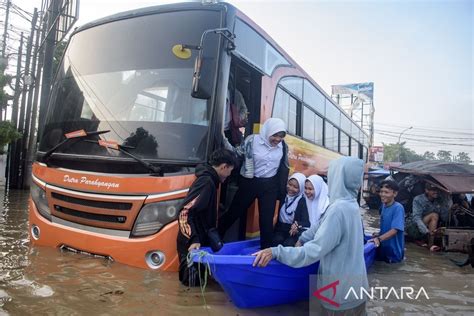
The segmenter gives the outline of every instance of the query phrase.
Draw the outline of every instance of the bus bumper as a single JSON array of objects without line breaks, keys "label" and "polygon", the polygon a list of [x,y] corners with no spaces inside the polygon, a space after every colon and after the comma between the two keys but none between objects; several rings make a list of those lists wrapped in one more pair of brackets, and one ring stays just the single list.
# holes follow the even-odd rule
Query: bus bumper
[{"label": "bus bumper", "polygon": [[156,252],[163,254],[164,261],[157,269],[165,271],[178,271],[179,264],[176,247],[176,239],[178,228],[176,221],[166,226],[155,235],[139,238],[132,238],[111,236],[103,234],[86,231],[66,226],[49,221],[40,214],[30,197],[29,202],[29,230],[30,242],[34,245],[45,246],[59,248],[65,246],[76,250],[107,257],[111,257],[114,261],[139,268],[152,269],[147,261],[151,253]]}]

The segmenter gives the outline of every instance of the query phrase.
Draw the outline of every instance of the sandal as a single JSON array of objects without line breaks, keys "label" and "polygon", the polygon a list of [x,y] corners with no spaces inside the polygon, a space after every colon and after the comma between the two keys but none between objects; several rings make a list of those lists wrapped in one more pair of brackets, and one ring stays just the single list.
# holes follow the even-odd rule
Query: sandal
[{"label": "sandal", "polygon": [[437,252],[441,250],[441,249],[440,247],[436,245],[432,245],[430,248],[430,251],[433,252]]}]

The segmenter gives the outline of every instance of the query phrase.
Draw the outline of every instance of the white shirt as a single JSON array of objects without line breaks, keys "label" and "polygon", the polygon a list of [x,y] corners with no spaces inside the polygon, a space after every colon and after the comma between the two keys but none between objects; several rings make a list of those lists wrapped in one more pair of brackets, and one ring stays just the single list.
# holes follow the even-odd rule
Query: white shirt
[{"label": "white shirt", "polygon": [[273,147],[265,143],[265,142],[260,135],[256,135],[253,144],[253,151],[254,165],[255,169],[254,176],[258,178],[269,178],[275,176],[278,170],[283,153],[283,146],[281,142],[275,147]]}]

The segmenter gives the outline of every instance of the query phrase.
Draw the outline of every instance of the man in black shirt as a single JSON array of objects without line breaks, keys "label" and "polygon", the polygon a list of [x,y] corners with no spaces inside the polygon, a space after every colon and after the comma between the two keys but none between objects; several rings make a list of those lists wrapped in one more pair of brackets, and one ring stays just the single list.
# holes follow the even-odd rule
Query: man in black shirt
[{"label": "man in black shirt", "polygon": [[199,277],[196,265],[188,267],[187,260],[188,253],[192,250],[198,249],[202,246],[209,246],[209,240],[208,236],[209,230],[216,227],[217,213],[217,188],[231,173],[236,163],[234,154],[230,151],[225,149],[219,149],[213,152],[208,163],[197,167],[195,172],[196,178],[191,186],[187,195],[182,204],[179,214],[179,230],[177,238],[177,248],[179,259],[179,279],[181,283],[187,286],[199,286]]}]

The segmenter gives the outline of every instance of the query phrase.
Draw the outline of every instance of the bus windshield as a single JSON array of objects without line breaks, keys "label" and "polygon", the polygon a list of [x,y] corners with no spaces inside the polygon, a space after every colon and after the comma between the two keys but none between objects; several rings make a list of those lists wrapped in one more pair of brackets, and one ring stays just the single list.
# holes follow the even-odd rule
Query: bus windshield
[{"label": "bus windshield", "polygon": [[[219,27],[219,13],[215,11],[176,11],[114,21],[85,29],[72,36],[55,81],[39,151],[46,153],[64,138],[63,134],[82,129],[88,131],[111,130],[101,138],[129,147],[128,151],[141,158],[154,161],[171,161],[200,162],[206,159],[207,144],[210,116],[210,101],[191,98],[191,90],[195,51],[189,59],[179,59],[172,53],[172,47],[177,44],[198,45],[203,32],[208,29]],[[54,154],[59,160],[62,154],[83,155],[97,158],[114,156],[130,159],[119,152],[107,150],[89,142],[77,142],[72,145],[59,148]],[[206,41],[206,49],[217,61],[217,36]]]}]

